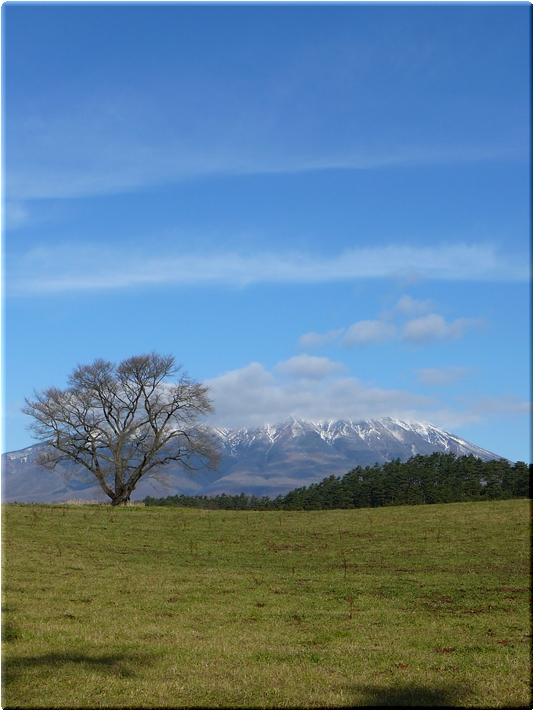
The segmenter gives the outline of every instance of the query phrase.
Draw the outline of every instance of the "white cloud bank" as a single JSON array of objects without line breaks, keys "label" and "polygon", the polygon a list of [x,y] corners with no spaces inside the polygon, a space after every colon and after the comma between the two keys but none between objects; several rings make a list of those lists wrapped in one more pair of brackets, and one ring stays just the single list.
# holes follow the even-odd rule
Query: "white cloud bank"
[{"label": "white cloud bank", "polygon": [[435,402],[433,398],[413,394],[399,390],[387,390],[363,384],[358,379],[348,376],[329,377],[328,371],[339,371],[337,363],[330,369],[323,367],[324,378],[317,373],[307,379],[300,377],[288,380],[277,376],[282,371],[286,375],[293,369],[294,359],[277,365],[274,373],[267,370],[262,364],[254,362],[243,368],[228,372],[205,382],[210,388],[216,411],[211,421],[223,427],[245,427],[286,420],[289,415],[312,420],[373,418],[395,413],[399,417],[414,418],[415,413],[432,406]]},{"label": "white cloud bank", "polygon": [[292,252],[244,254],[229,252],[167,254],[160,256],[132,249],[129,255],[105,245],[74,246],[70,244],[36,248],[21,256],[7,256],[7,287],[10,293],[52,293],[70,291],[112,289],[156,285],[229,285],[241,287],[257,283],[289,283],[298,284],[325,283],[366,278],[396,278],[417,271],[423,278],[443,280],[496,281],[517,281],[530,279],[529,265],[512,256],[500,255],[495,247],[489,244],[445,244],[429,247],[414,247],[399,245],[371,248],[357,248],[332,256]]},{"label": "white cloud bank", "polygon": [[426,421],[447,429],[453,429],[469,424],[484,422],[490,417],[528,415],[532,405],[515,395],[505,394],[497,397],[479,396],[463,402],[457,410],[434,397],[417,394],[404,390],[382,388],[361,382],[358,378],[339,374],[341,364],[324,359],[296,357],[280,363],[271,372],[258,362],[253,362],[243,368],[227,372],[206,382],[210,389],[216,412],[210,419],[211,424],[231,428],[250,427],[283,421],[290,416],[317,421],[345,419],[354,420],[387,417],[393,417],[410,421]]}]

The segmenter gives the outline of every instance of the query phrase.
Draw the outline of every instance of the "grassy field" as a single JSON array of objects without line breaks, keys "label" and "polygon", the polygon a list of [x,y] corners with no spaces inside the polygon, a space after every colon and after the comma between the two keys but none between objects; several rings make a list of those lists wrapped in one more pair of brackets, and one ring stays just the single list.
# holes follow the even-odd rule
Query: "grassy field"
[{"label": "grassy field", "polygon": [[235,512],[135,507],[7,505],[3,506],[3,708],[234,708],[485,708],[531,708],[531,500],[504,501],[320,512]]}]

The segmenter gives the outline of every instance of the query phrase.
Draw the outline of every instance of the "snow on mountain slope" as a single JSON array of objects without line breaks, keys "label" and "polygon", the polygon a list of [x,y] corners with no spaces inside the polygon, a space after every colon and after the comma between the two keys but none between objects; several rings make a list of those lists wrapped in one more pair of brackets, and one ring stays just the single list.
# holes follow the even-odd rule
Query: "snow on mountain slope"
[{"label": "snow on mountain slope", "polygon": [[[332,474],[343,475],[358,465],[365,466],[397,459],[406,460],[417,454],[430,454],[435,451],[452,452],[461,455],[472,454],[484,460],[501,459],[497,455],[476,446],[442,429],[427,423],[410,423],[390,418],[361,421],[334,421],[316,422],[301,420],[292,417],[282,423],[239,429],[215,428],[214,433],[219,441],[222,454],[221,466],[218,472],[189,477],[177,467],[168,466],[165,471],[168,487],[152,479],[141,481],[134,493],[134,499],[142,499],[146,496],[165,496],[179,492],[188,494],[237,493],[276,495],[318,481]],[[41,444],[2,455],[3,501],[47,502],[74,499],[107,499],[91,478],[76,469],[69,480],[65,479],[63,470],[49,471],[35,463]]]},{"label": "snow on mountain slope", "polygon": [[230,452],[235,451],[237,447],[251,447],[254,443],[269,441],[272,445],[289,438],[302,438],[309,434],[316,434],[328,445],[333,446],[337,440],[357,436],[375,451],[388,453],[394,440],[403,445],[415,444],[421,440],[432,445],[437,445],[436,449],[445,452],[454,452],[459,455],[472,454],[485,460],[492,459],[500,459],[497,455],[476,446],[442,429],[427,423],[410,423],[390,418],[362,421],[335,421],[315,422],[291,418],[284,422],[274,425],[268,424],[253,428],[235,430],[220,428],[215,429],[223,447]]}]

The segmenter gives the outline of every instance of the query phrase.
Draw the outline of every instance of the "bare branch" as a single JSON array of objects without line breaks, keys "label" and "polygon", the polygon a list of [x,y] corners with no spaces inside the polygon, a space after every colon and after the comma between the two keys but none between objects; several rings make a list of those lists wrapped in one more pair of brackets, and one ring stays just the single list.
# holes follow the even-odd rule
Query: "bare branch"
[{"label": "bare branch", "polygon": [[[48,388],[27,400],[23,411],[34,418],[30,428],[36,438],[48,445],[39,462],[51,469],[61,462],[73,462],[86,468],[96,479],[113,504],[125,503],[141,478],[172,462],[179,462],[186,470],[217,469],[219,457],[216,441],[201,425],[202,418],[213,410],[208,394],[208,388],[190,378],[171,356],[162,356],[154,352],[124,360],[118,366],[99,358],[91,365],[78,365],[69,377],[67,389]],[[176,382],[169,381],[178,376]]]}]

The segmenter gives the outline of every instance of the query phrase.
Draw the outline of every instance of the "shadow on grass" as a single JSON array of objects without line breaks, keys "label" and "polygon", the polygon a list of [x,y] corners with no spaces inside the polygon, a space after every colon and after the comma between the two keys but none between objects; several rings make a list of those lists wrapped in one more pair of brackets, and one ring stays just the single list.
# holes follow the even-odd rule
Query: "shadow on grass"
[{"label": "shadow on grass", "polygon": [[393,684],[386,686],[365,686],[353,687],[352,691],[355,695],[355,704],[351,709],[466,709],[464,701],[470,690],[467,686],[459,685],[430,686],[424,685],[397,685]]},{"label": "shadow on grass", "polygon": [[1,634],[2,642],[7,642],[7,643],[15,641],[19,636],[19,632],[17,628],[13,624],[8,621],[3,620],[1,628]]},{"label": "shadow on grass", "polygon": [[13,613],[15,609],[11,606],[2,605],[1,610],[2,614],[1,631],[1,638],[3,643],[8,643],[12,642],[18,638],[20,633],[19,631],[7,617],[11,613]]},{"label": "shadow on grass", "polygon": [[97,671],[106,675],[127,678],[136,676],[136,668],[150,666],[156,656],[143,654],[127,654],[123,653],[100,655],[93,655],[74,652],[63,652],[59,653],[49,653],[38,656],[4,656],[2,663],[2,677],[4,686],[12,684],[25,670],[38,670],[45,674],[53,671],[58,672],[61,668],[73,665],[79,666],[88,670]]}]

